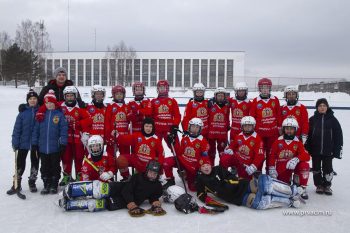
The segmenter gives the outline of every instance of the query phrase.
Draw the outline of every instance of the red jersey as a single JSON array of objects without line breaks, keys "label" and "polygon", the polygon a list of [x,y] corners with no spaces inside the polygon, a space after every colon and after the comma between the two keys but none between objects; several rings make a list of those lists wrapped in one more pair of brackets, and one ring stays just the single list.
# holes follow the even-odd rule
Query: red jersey
[{"label": "red jersey", "polygon": [[275,163],[287,162],[291,159],[295,157],[296,157],[301,161],[308,161],[310,160],[310,156],[307,151],[306,151],[302,142],[296,137],[292,140],[285,140],[281,135],[273,144],[271,150],[270,155],[268,158],[267,164],[270,168],[270,166],[274,166],[277,164]]},{"label": "red jersey", "polygon": [[241,119],[244,117],[249,115],[249,112],[251,103],[248,99],[241,101],[242,100],[237,100],[233,98],[230,98],[229,100],[231,112],[231,117],[232,121],[231,126],[231,135],[238,135],[241,131]]},{"label": "red jersey", "polygon": [[207,135],[208,131],[208,120],[209,116],[208,105],[208,100],[204,100],[200,102],[191,99],[187,104],[185,108],[184,116],[182,121],[182,125],[183,131],[187,131],[189,122],[192,118],[199,118],[203,121],[203,125],[201,133],[203,135]]},{"label": "red jersey", "polygon": [[262,139],[260,137],[255,131],[253,134],[247,137],[242,133],[241,133],[235,137],[228,147],[234,152],[234,156],[236,156],[236,157],[242,165],[248,165],[254,164],[256,168],[260,169],[262,166],[265,159],[264,155],[264,151]]},{"label": "red jersey", "polygon": [[138,172],[145,172],[147,163],[151,160],[156,160],[162,165],[164,161],[164,153],[161,140],[155,135],[148,137],[144,136],[141,132],[137,132],[130,135],[119,135],[117,139],[118,144],[128,146],[132,146],[133,155],[135,159],[135,167]]},{"label": "red jersey", "polygon": [[112,138],[111,133],[113,130],[117,130],[120,135],[125,135],[129,133],[129,121],[127,117],[128,114],[130,110],[128,108],[126,104],[122,103],[117,103],[113,102],[109,105],[108,105],[106,110],[105,117],[104,128],[105,126],[105,140],[108,140]]},{"label": "red jersey", "polygon": [[131,101],[127,104],[130,111],[128,114],[128,118],[129,118],[132,124],[132,132],[141,132],[142,123],[145,117],[151,117],[152,115],[152,108],[151,101],[147,98],[144,99],[140,101],[133,100]]},{"label": "red jersey", "polygon": [[196,138],[193,138],[187,135],[183,137],[182,136],[181,145],[175,144],[175,150],[177,155],[181,155],[178,157],[181,163],[184,167],[185,169],[194,173],[198,170],[198,162],[202,156],[208,156],[209,145],[207,140],[201,135]]},{"label": "red jersey", "polygon": [[103,139],[104,137],[104,128],[105,114],[107,106],[106,104],[101,108],[97,108],[94,104],[90,103],[92,104],[88,104],[87,108],[86,108],[92,120],[92,123],[90,131],[89,130],[90,135],[100,135]]},{"label": "red jersey", "polygon": [[221,107],[215,103],[213,106],[209,108],[209,129],[208,138],[211,139],[226,139],[227,137],[227,133],[229,129],[230,122],[229,120],[229,116],[230,110],[228,105],[223,105],[225,106]]},{"label": "red jersey", "polygon": [[278,135],[278,129],[281,125],[280,108],[280,104],[278,99],[276,96],[272,96],[268,99],[262,99],[258,95],[252,102],[249,115],[255,118],[256,122],[256,126],[255,128],[257,133],[262,137],[269,137]]},{"label": "red jersey", "polygon": [[[84,181],[88,181],[99,180],[104,182],[106,181],[100,180],[100,176],[103,172],[107,172],[111,171],[114,175],[116,171],[116,166],[114,158],[106,153],[104,153],[99,161],[95,162],[92,159],[91,155],[88,155],[87,158],[90,162],[85,161],[85,158],[81,169],[81,180]],[[91,163],[96,167],[98,168],[98,171],[94,170],[96,169],[89,163]]]},{"label": "red jersey", "polygon": [[292,117],[297,120],[299,127],[296,133],[296,136],[307,135],[308,135],[309,127],[309,122],[308,113],[306,107],[302,104],[298,102],[296,103],[298,104],[291,106],[286,105],[288,104],[284,104],[281,108],[281,121],[282,121],[288,117]]},{"label": "red jersey", "polygon": [[152,107],[152,115],[155,122],[155,128],[156,132],[169,132],[172,125],[178,126],[179,125],[181,120],[181,116],[178,105],[177,101],[175,99],[167,97],[157,97],[159,98],[152,99],[151,103]]},{"label": "red jersey", "polygon": [[66,118],[68,125],[68,143],[81,143],[80,139],[81,137],[81,132],[88,132],[91,126],[92,122],[91,118],[86,109],[84,109],[80,108],[77,103],[74,107],[67,107],[64,101],[61,105],[61,109]]}]

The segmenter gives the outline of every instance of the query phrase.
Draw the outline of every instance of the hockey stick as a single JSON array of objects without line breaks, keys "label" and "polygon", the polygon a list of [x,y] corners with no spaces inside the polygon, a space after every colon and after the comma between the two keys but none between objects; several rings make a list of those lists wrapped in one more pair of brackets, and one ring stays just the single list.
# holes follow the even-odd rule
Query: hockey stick
[{"label": "hockey stick", "polygon": [[23,194],[21,192],[20,188],[18,186],[18,171],[17,164],[18,154],[18,150],[16,150],[15,153],[15,170],[14,183],[14,187],[16,191],[17,196],[21,199],[25,200],[26,198],[27,197]]},{"label": "hockey stick", "polygon": [[93,164],[85,155],[83,160],[89,164],[92,168],[100,174],[101,172],[99,168],[94,164]]},{"label": "hockey stick", "polygon": [[[178,169],[181,170],[180,164],[176,154],[176,151],[175,151],[173,143],[171,143],[171,147],[173,151],[174,155],[174,158]],[[185,181],[184,180],[183,174],[180,172],[179,174],[184,186],[185,192],[187,195],[188,193]]]}]

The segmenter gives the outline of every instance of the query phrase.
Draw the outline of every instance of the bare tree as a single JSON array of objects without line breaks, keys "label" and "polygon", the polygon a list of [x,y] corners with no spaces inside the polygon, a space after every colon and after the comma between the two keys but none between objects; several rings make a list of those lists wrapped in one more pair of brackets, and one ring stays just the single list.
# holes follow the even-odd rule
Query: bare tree
[{"label": "bare tree", "polygon": [[5,31],[1,31],[3,32],[0,32],[0,49],[5,50],[9,48],[12,44],[12,39],[11,39],[9,34]]},{"label": "bare tree", "polygon": [[[132,83],[127,83],[126,76],[126,74],[131,74],[132,70],[131,71],[132,67],[126,65],[126,61],[130,59],[136,59],[137,57],[136,50],[131,46],[127,46],[125,42],[123,40],[118,43],[118,44],[113,46],[112,48],[108,46],[107,49],[108,53],[107,51],[106,57],[109,58],[115,59],[119,62],[117,62],[118,70],[117,79],[117,83],[126,86],[126,85],[130,85]],[[114,77],[109,77],[112,78]]]}]

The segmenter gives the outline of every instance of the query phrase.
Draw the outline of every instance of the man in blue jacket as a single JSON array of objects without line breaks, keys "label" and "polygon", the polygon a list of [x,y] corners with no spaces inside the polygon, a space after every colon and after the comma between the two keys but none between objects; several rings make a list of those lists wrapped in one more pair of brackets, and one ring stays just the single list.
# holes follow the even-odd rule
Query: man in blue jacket
[{"label": "man in blue jacket", "polygon": [[17,115],[12,135],[12,145],[14,152],[18,151],[17,162],[17,173],[18,185],[16,190],[14,184],[7,192],[8,195],[12,195],[16,193],[17,189],[21,190],[21,182],[22,176],[25,170],[26,162],[26,158],[29,150],[31,151],[30,155],[31,161],[31,167],[29,179],[28,181],[30,190],[32,192],[37,192],[36,184],[35,183],[37,178],[39,163],[38,151],[31,147],[32,131],[34,127],[35,121],[35,115],[38,109],[38,94],[34,90],[30,89],[26,97],[27,104],[25,106],[25,110]]},{"label": "man in blue jacket", "polygon": [[33,131],[32,140],[32,148],[38,148],[41,160],[41,176],[44,183],[44,188],[41,192],[41,194],[49,194],[47,193],[56,194],[57,192],[58,182],[60,178],[61,167],[60,166],[60,155],[64,151],[67,144],[68,130],[68,126],[64,114],[59,110],[59,106],[53,91],[51,90],[44,96],[44,102],[46,109],[43,119],[44,120],[36,123]]}]

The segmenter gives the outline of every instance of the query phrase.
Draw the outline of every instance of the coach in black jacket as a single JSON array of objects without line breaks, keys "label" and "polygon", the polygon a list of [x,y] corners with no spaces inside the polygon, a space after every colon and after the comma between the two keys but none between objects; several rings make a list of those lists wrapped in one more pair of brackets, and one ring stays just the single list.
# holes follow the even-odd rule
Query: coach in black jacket
[{"label": "coach in black jacket", "polygon": [[309,120],[309,129],[308,138],[306,144],[306,148],[312,156],[312,162],[314,183],[317,188],[315,193],[322,194],[332,195],[332,190],[330,189],[333,176],[332,158],[336,158],[341,159],[342,155],[343,139],[342,130],[340,125],[328,103],[325,98],[317,99],[316,106],[316,110],[313,116]]}]

